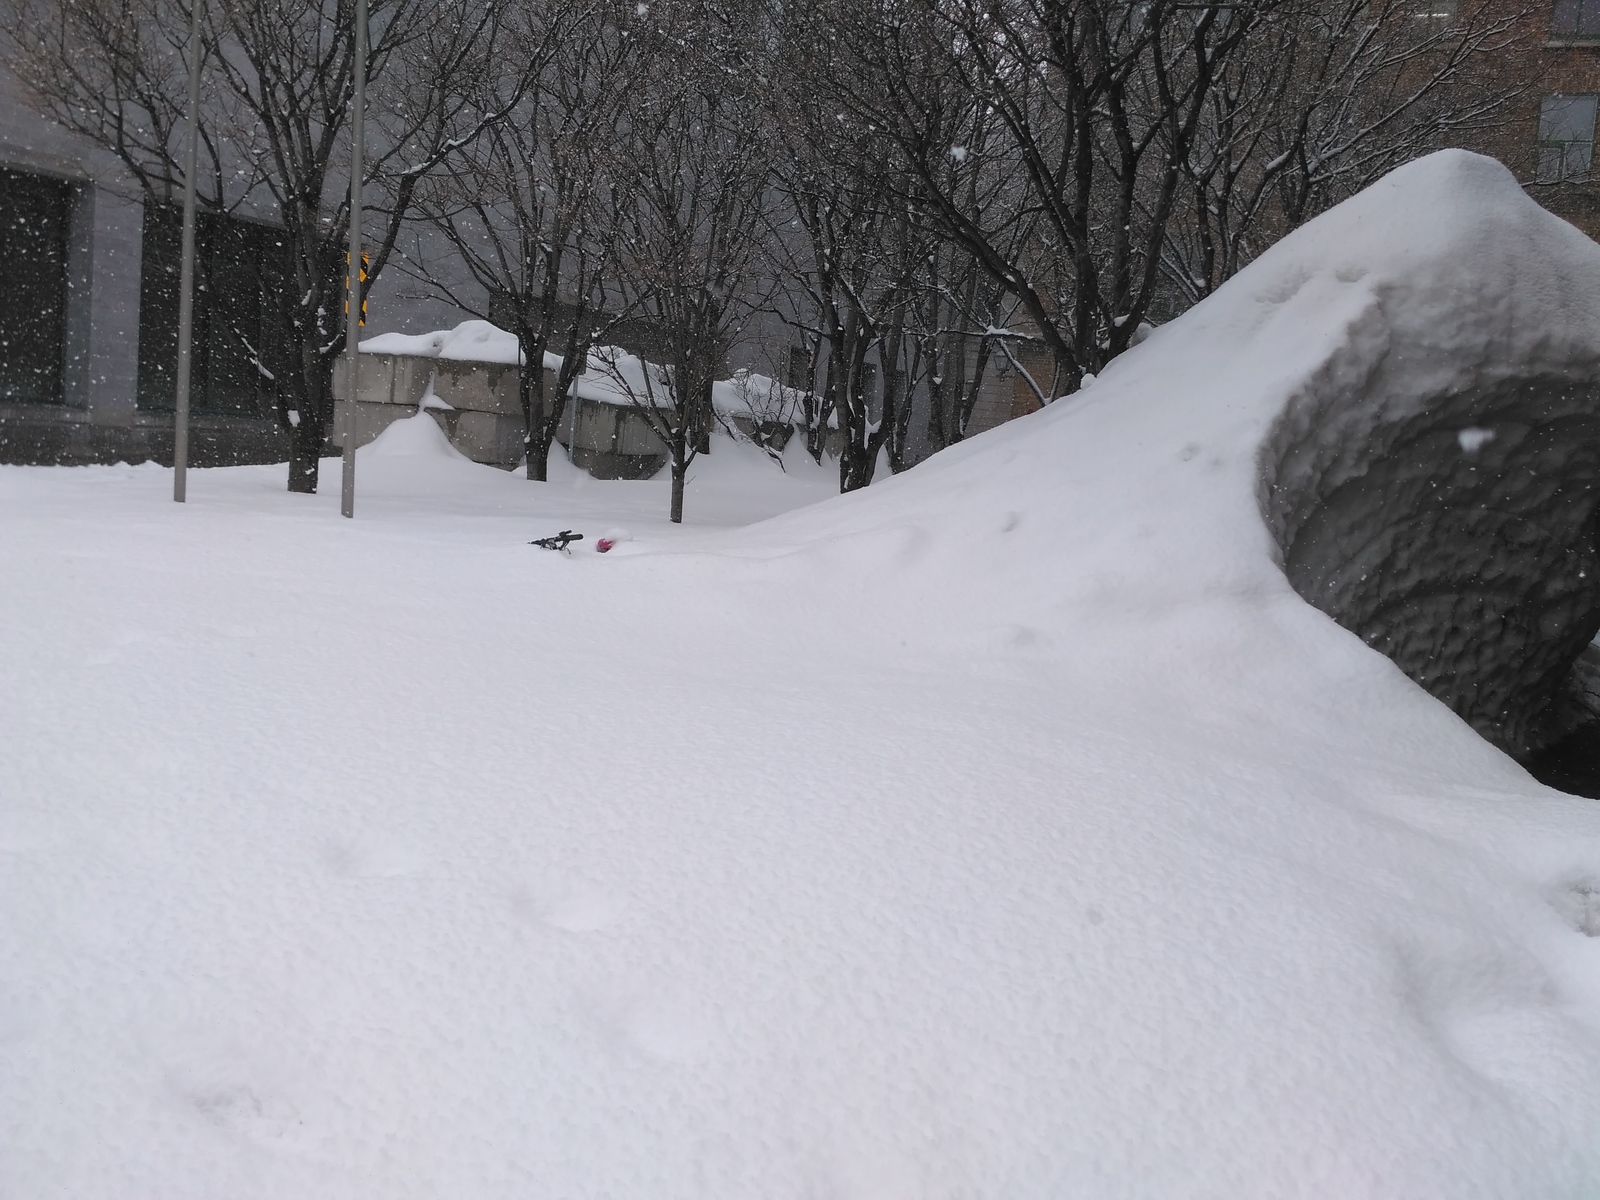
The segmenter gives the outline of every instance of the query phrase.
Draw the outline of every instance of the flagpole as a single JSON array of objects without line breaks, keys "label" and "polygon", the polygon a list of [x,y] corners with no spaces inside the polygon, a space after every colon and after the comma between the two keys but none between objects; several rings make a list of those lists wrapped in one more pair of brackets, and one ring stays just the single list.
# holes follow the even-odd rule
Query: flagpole
[{"label": "flagpole", "polygon": [[344,517],[353,517],[355,493],[355,455],[359,341],[362,309],[362,267],[361,244],[362,205],[362,176],[364,169],[364,116],[368,30],[367,0],[356,0],[353,61],[352,142],[347,290],[347,327],[346,332],[347,384],[343,438],[341,512]]},{"label": "flagpole", "polygon": [[184,177],[184,190],[179,309],[178,349],[175,385],[174,464],[174,502],[185,503],[192,359],[196,224],[196,181],[198,148],[199,92],[202,52],[200,35],[203,0],[191,0],[189,86]]}]

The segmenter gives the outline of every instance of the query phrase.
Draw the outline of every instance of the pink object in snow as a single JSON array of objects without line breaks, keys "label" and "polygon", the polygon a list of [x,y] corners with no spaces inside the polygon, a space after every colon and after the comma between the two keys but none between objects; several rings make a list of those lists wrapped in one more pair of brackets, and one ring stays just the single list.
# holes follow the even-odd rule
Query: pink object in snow
[{"label": "pink object in snow", "polygon": [[613,547],[615,543],[612,539],[602,537],[597,541],[596,546],[598,552],[603,553],[607,552]]}]

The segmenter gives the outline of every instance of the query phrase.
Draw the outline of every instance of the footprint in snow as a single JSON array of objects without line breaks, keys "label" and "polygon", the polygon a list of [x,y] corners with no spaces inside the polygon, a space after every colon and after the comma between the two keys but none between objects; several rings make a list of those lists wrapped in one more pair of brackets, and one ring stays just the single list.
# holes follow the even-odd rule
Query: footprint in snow
[{"label": "footprint in snow", "polygon": [[703,1009],[678,989],[667,986],[621,993],[596,1006],[616,1039],[634,1051],[662,1063],[685,1063],[697,1061],[703,1056],[712,1039],[711,1023]]},{"label": "footprint in snow", "polygon": [[428,864],[426,858],[420,851],[402,841],[377,835],[365,835],[357,838],[330,841],[323,846],[322,860],[333,873],[343,876],[361,878],[394,878],[423,873]]},{"label": "footprint in snow", "polygon": [[1459,1063],[1481,1076],[1500,1085],[1519,1088],[1536,1086],[1543,1063],[1560,1060],[1572,1037],[1572,1018],[1563,1010],[1558,989],[1541,964],[1523,948],[1489,939],[1460,936],[1433,944],[1420,943],[1401,947],[1398,960],[1401,1000]]},{"label": "footprint in snow", "polygon": [[282,1061],[273,1061],[259,1050],[251,1052],[217,1034],[195,1031],[169,1037],[165,1046],[167,1090],[180,1106],[217,1131],[273,1150],[299,1146],[307,1137],[307,1123],[292,1098]]},{"label": "footprint in snow", "polygon": [[1591,938],[1600,937],[1600,878],[1586,878],[1558,889],[1551,901],[1552,906],[1575,930]]},{"label": "footprint in snow", "polygon": [[626,909],[623,901],[612,893],[592,883],[581,881],[575,883],[534,885],[517,890],[512,897],[513,907],[519,914],[553,929],[574,933],[595,932],[615,925]]},{"label": "footprint in snow", "polygon": [[1041,646],[1046,640],[1039,630],[1020,624],[1007,624],[991,631],[988,640],[992,648],[1001,652],[1016,651],[1027,651]]}]

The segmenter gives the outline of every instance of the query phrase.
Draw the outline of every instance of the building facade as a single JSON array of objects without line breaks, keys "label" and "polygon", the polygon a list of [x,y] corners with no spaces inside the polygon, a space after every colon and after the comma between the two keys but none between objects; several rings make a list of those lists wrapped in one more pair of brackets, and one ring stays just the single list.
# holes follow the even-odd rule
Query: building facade
[{"label": "building facade", "polygon": [[[19,83],[0,66],[0,262],[6,265],[7,286],[0,288],[0,463],[171,462],[176,361],[181,212],[176,206],[150,201],[114,157],[32,110]],[[289,444],[275,413],[278,369],[283,366],[281,314],[285,259],[278,232],[267,219],[201,214],[197,229],[196,317],[191,391],[190,462],[196,465],[284,461]],[[418,332],[461,320],[455,309],[396,276],[375,286],[367,308],[380,329]]]},{"label": "building facade", "polygon": [[1503,130],[1488,134],[1478,148],[1505,161],[1532,195],[1547,208],[1576,225],[1592,237],[1600,236],[1600,168],[1594,159],[1600,91],[1600,0],[1543,0],[1529,8],[1519,28],[1516,48],[1506,55],[1520,81],[1529,85],[1515,104]]}]

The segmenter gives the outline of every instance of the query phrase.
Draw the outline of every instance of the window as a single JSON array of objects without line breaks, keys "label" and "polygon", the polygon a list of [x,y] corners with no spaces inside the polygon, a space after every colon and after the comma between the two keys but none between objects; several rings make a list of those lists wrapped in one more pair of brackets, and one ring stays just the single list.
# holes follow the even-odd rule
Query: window
[{"label": "window", "polygon": [[59,404],[63,398],[64,342],[67,292],[66,263],[67,234],[72,188],[67,182],[0,169],[0,263],[4,263],[5,283],[0,289],[0,400]]},{"label": "window", "polygon": [[1550,33],[1552,38],[1600,38],[1600,0],[1555,0]]},{"label": "window", "polygon": [[1598,97],[1594,95],[1552,95],[1543,97],[1539,116],[1537,180],[1541,183],[1587,180],[1591,169]]},{"label": "window", "polygon": [[1454,25],[1457,17],[1457,0],[1411,0],[1411,18],[1420,29],[1428,34],[1442,33]]},{"label": "window", "polygon": [[[196,234],[196,281],[191,402],[197,411],[264,417],[271,409],[280,377],[287,368],[283,295],[287,285],[287,257],[282,232],[264,225],[210,213],[198,215]],[[143,241],[137,403],[141,409],[171,410],[175,400],[182,219],[178,208],[146,202]]]}]

